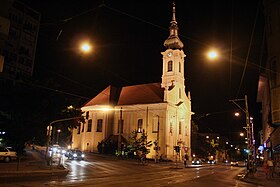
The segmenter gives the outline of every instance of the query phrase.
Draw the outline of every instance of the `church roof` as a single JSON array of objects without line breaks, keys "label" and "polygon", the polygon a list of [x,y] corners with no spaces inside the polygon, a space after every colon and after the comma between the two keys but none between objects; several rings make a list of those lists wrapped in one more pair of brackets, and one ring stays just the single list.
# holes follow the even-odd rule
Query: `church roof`
[{"label": "church roof", "polygon": [[139,104],[143,104],[156,103],[163,102],[164,98],[164,89],[162,88],[160,83],[152,83],[148,84],[144,84],[131,86],[127,86],[122,88],[118,102],[118,105],[122,105]]},{"label": "church roof", "polygon": [[135,85],[123,87],[120,89],[118,89],[112,86],[109,86],[101,92],[95,97],[85,104],[83,107],[87,107],[97,105],[122,105],[141,104],[145,104],[158,103],[163,102],[164,98],[164,90],[165,89],[161,88],[161,83],[151,83],[147,84]]},{"label": "church roof", "polygon": [[95,105],[111,105],[115,103],[115,98],[117,97],[118,89],[110,85],[106,88],[95,97],[85,104],[84,107]]}]

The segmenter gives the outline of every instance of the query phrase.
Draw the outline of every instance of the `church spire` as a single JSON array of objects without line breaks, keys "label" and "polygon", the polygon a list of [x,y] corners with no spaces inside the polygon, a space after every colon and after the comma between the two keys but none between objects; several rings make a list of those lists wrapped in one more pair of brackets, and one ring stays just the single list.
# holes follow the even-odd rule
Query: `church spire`
[{"label": "church spire", "polygon": [[179,39],[178,32],[178,27],[177,23],[176,18],[175,2],[173,0],[173,8],[172,15],[171,26],[169,27],[170,33],[169,37],[165,40],[164,45],[166,48],[171,49],[182,49],[184,45],[183,44],[181,40]]}]

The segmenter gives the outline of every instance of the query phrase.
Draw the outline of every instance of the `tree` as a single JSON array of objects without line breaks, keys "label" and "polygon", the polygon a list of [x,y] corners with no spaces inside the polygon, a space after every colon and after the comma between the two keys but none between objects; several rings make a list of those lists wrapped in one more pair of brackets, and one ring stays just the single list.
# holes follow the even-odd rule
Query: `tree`
[{"label": "tree", "polygon": [[64,128],[68,130],[68,132],[66,136],[66,141],[71,144],[73,131],[75,129],[82,123],[83,124],[85,123],[85,119],[83,115],[84,112],[79,108],[76,108],[71,105],[72,106],[68,106],[67,108],[62,110],[62,114],[64,118],[73,118],[77,117],[78,118],[70,121],[63,122],[66,127]]},{"label": "tree", "polygon": [[137,138],[137,134],[138,134],[136,130],[134,130],[129,137],[129,139],[127,149],[128,147],[129,152],[134,154],[136,151],[136,154],[140,157],[146,157],[146,155],[150,153],[150,148],[152,145],[152,141],[147,141],[147,133],[143,130],[140,137],[141,138]]}]

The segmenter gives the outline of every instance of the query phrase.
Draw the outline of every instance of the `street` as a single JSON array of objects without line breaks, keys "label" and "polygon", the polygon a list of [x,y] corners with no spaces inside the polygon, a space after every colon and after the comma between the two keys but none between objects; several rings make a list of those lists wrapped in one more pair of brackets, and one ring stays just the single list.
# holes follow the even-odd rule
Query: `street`
[{"label": "street", "polygon": [[73,160],[66,160],[65,165],[70,171],[68,175],[64,177],[53,177],[50,179],[45,178],[35,179],[30,178],[23,181],[11,182],[1,185],[9,187],[14,186],[189,186],[193,187],[200,186],[205,186],[209,187],[214,186],[236,186],[240,187],[251,186],[255,185],[245,183],[237,180],[236,176],[245,169],[242,167],[234,167],[222,165],[205,165],[201,167],[191,168],[184,168],[181,163],[176,167],[175,163],[164,163],[156,164],[151,161],[145,165],[140,164],[137,160],[132,160],[118,159],[114,157],[104,157],[93,154],[87,154],[87,158],[81,161]]}]

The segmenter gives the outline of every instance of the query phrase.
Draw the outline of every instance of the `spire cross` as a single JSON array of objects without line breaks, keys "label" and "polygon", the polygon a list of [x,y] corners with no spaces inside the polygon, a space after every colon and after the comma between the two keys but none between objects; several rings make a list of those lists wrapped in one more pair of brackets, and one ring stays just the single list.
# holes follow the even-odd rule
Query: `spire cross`
[{"label": "spire cross", "polygon": [[173,1],[173,12],[172,21],[170,22],[175,22],[176,24],[176,20],[175,11],[176,13],[175,8],[175,1]]}]

